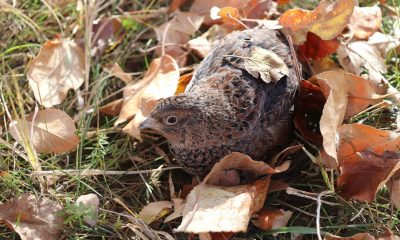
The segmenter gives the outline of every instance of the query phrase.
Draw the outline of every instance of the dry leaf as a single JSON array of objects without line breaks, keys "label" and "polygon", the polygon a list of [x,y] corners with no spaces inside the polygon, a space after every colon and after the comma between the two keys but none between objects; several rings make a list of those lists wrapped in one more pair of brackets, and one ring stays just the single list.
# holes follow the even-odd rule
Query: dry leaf
[{"label": "dry leaf", "polygon": [[[181,47],[181,45],[185,44],[189,41],[191,37],[200,27],[203,21],[204,17],[194,13],[190,12],[177,12],[173,19],[155,28],[154,29],[156,33],[158,42],[168,45],[164,47],[165,53],[171,56],[180,63],[179,66],[185,65],[186,61],[187,53]],[[160,52],[161,48],[157,51]]]},{"label": "dry leaf", "polygon": [[103,18],[95,20],[93,23],[91,38],[91,55],[97,61],[102,54],[106,51],[108,47],[114,47],[123,40],[124,35],[125,37],[125,32],[120,19],[116,18],[107,18],[103,17]]},{"label": "dry leaf", "polygon": [[99,203],[99,199],[97,195],[92,193],[88,194],[79,196],[76,201],[76,205],[78,205],[78,207],[81,203],[86,209],[90,209],[91,213],[85,216],[84,217],[84,221],[92,227],[96,225],[98,220]]},{"label": "dry leaf", "polygon": [[318,6],[314,11],[310,11],[301,9],[292,9],[288,10],[281,15],[279,22],[282,26],[291,30],[290,34],[293,36],[293,42],[298,45],[302,44],[306,40],[307,32],[312,32],[324,40],[331,40],[338,36],[346,26],[354,8],[354,0],[339,0],[332,3],[325,0],[320,2]]},{"label": "dry leaf", "polygon": [[397,53],[400,53],[400,37],[397,38],[390,35],[384,34],[379,32],[375,32],[372,36],[370,36],[367,42],[369,44],[374,46],[379,50],[382,57],[386,59],[387,53],[393,49],[396,49]]},{"label": "dry leaf", "polygon": [[314,59],[320,59],[325,57],[335,52],[336,50],[339,46],[339,41],[335,39],[331,40],[323,40],[316,35],[310,32],[307,35],[307,40],[303,43],[305,44],[299,46],[300,56],[300,58],[304,57]]},{"label": "dry leaf", "polygon": [[173,12],[177,10],[186,2],[188,1],[186,0],[172,0],[171,4],[169,5],[168,12]]},{"label": "dry leaf", "polygon": [[5,223],[10,227],[12,227],[14,231],[18,233],[22,240],[49,239],[59,239],[61,231],[63,230],[63,219],[60,215],[60,213],[63,209],[58,203],[44,197],[38,198],[30,194],[24,194],[19,197],[10,200],[0,205],[0,222]]},{"label": "dry leaf", "polygon": [[180,76],[178,82],[178,86],[176,90],[175,95],[179,94],[180,93],[184,93],[185,90],[187,86],[190,82],[193,76],[193,72],[191,73],[190,73]]},{"label": "dry leaf", "polygon": [[[176,229],[180,231],[196,233],[213,232],[245,232],[252,214],[260,210],[264,204],[269,184],[270,178],[259,180],[255,180],[257,176],[285,171],[290,164],[287,162],[274,169],[265,163],[259,161],[255,161],[246,155],[234,152],[226,156],[222,160],[215,164],[211,171],[205,178],[202,183],[194,188],[187,197],[183,212],[182,224]],[[247,185],[237,185],[242,183],[235,178],[239,176],[234,174],[234,171],[242,173],[240,175],[245,177],[244,182],[249,182]],[[230,187],[213,186],[216,184],[229,185]],[[234,182],[237,186],[232,186]],[[233,179],[230,175],[233,174]]]},{"label": "dry leaf", "polygon": [[368,233],[359,233],[349,237],[341,237],[329,234],[324,237],[324,240],[375,240],[375,237],[374,237]]},{"label": "dry leaf", "polygon": [[293,212],[289,211],[285,211],[281,209],[262,209],[258,214],[258,220],[254,222],[256,226],[260,228],[265,231],[270,230],[277,229],[282,227],[286,227],[287,224],[293,213]]},{"label": "dry leaf", "polygon": [[142,80],[127,86],[124,90],[124,102],[118,119],[114,125],[117,125],[126,121],[134,117],[134,118],[128,125],[124,127],[123,131],[140,140],[140,132],[139,128],[140,123],[146,119],[157,103],[159,99],[168,97],[174,95],[178,86],[179,74],[179,69],[174,59],[171,56],[165,55],[160,58],[154,59]]},{"label": "dry leaf", "polygon": [[398,209],[400,209],[400,175],[398,171],[387,184],[388,188],[390,192],[390,202]]},{"label": "dry leaf", "polygon": [[106,115],[114,116],[118,116],[122,108],[123,104],[123,100],[122,98],[111,102],[99,108],[99,112]]},{"label": "dry leaf", "polygon": [[203,58],[204,58],[207,56],[211,49],[211,44],[207,38],[206,36],[207,32],[206,33],[196,38],[192,39],[187,43],[187,47],[199,56]]},{"label": "dry leaf", "polygon": [[205,16],[204,23],[207,25],[211,25],[215,22],[210,18],[210,11],[212,7],[219,7],[217,8],[230,7],[239,9],[244,9],[250,1],[251,0],[230,1],[232,0],[216,0],[212,1],[208,0],[195,0],[189,10],[190,12],[198,14]]},{"label": "dry leaf", "polygon": [[337,160],[336,145],[336,136],[338,127],[342,124],[343,120],[348,118],[357,113],[363,110],[371,104],[374,104],[382,100],[382,96],[377,94],[376,93],[370,81],[366,79],[350,74],[338,69],[322,73],[314,76],[313,78],[317,79],[322,91],[327,98],[320,121],[320,128],[323,139],[323,145],[327,155]]},{"label": "dry leaf", "polygon": [[27,77],[29,81],[29,84],[33,91],[36,99],[40,104],[48,108],[61,103],[66,97],[69,89],[77,90],[81,86],[84,81],[85,75],[85,57],[83,51],[74,40],[64,39],[55,39],[57,40],[47,41],[42,47],[38,55],[31,60],[27,66]]},{"label": "dry leaf", "polygon": [[317,60],[313,60],[311,63],[314,74],[318,74],[323,72],[332,70],[337,69],[339,69],[339,66],[332,60],[328,57],[324,57],[324,58]]},{"label": "dry leaf", "polygon": [[363,72],[363,67],[368,70],[369,79],[373,82],[375,87],[377,90],[381,89],[379,92],[383,94],[386,89],[382,89],[381,84],[384,77],[382,74],[387,72],[387,68],[381,55],[379,50],[374,46],[362,41],[359,41],[350,43],[346,46],[344,45],[340,45],[337,51],[339,63],[346,71],[354,74],[359,75]]},{"label": "dry leaf", "polygon": [[149,224],[154,221],[157,220],[162,217],[169,213],[171,208],[173,207],[173,203],[169,201],[159,201],[157,202],[152,202],[145,206],[140,212],[138,216],[138,218],[142,219],[146,224]]},{"label": "dry leaf", "polygon": [[109,67],[105,67],[104,70],[110,74],[112,76],[114,76],[120,79],[125,83],[128,84],[132,82],[132,76],[124,71],[120,66],[118,63],[113,63],[115,64]]},{"label": "dry leaf", "polygon": [[79,139],[77,135],[75,135],[76,129],[74,122],[65,112],[57,109],[47,109],[38,111],[37,114],[33,113],[29,114],[25,119],[20,119],[13,121],[10,125],[10,133],[15,140],[22,144],[27,144],[31,143],[36,151],[42,153],[61,153],[70,151],[76,148],[79,143]]},{"label": "dry leaf", "polygon": [[326,99],[322,93],[320,88],[313,84],[308,81],[300,81],[300,90],[298,96],[298,98],[295,102],[295,117],[294,122],[296,127],[304,138],[312,143],[320,145],[322,144],[322,137],[319,124]]},{"label": "dry leaf", "polygon": [[360,39],[368,39],[368,37],[379,30],[382,19],[382,13],[380,7],[376,6],[368,7],[361,7],[355,6],[353,13],[350,18],[349,23],[349,29],[353,32],[354,36]]},{"label": "dry leaf", "polygon": [[183,212],[183,217],[182,222],[177,231],[197,233],[208,232],[245,232],[247,228],[252,213],[258,211],[264,203],[266,192],[268,187],[269,179],[265,180],[259,180],[251,185],[244,185],[232,187],[219,187],[208,185],[197,185],[188,196],[186,202]]},{"label": "dry leaf", "polygon": [[341,190],[341,195],[347,198],[351,198],[363,201],[372,202],[376,193],[400,167],[400,156],[396,153],[400,147],[400,135],[389,131],[379,130],[369,126],[360,124],[345,124],[338,129],[339,135],[338,160],[340,165],[341,173],[338,179],[338,185]]}]

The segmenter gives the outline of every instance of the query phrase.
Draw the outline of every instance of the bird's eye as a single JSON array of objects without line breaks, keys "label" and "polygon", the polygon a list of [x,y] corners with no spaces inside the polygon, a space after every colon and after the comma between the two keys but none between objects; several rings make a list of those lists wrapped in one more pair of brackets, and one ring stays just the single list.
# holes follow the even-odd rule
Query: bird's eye
[{"label": "bird's eye", "polygon": [[173,125],[177,123],[177,117],[172,115],[173,116],[170,116],[166,117],[165,122],[167,125]]}]

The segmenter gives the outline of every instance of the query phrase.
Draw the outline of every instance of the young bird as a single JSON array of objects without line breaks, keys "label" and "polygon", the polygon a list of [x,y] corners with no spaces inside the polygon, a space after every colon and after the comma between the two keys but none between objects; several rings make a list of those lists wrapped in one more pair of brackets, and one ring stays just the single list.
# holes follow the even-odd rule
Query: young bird
[{"label": "young bird", "polygon": [[[296,75],[293,61],[289,46],[285,38],[280,32],[266,29],[251,29],[229,34],[214,47],[195,72],[191,81],[184,93],[161,100],[151,113],[149,118],[141,124],[140,129],[150,128],[158,131],[168,140],[170,147],[176,159],[186,171],[203,176],[212,168],[215,163],[231,152],[239,152],[247,154],[256,160],[265,160],[272,151],[283,147],[290,140],[292,129],[292,107],[299,81]],[[255,47],[270,51],[281,59],[287,67],[289,73],[274,81],[267,82],[256,76],[243,67],[243,62],[251,57],[251,52]]]}]

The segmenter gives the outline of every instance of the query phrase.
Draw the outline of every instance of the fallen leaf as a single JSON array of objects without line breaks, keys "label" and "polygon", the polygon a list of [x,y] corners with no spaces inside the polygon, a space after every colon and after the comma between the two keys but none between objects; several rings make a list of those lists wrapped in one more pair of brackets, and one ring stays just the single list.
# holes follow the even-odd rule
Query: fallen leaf
[{"label": "fallen leaf", "polygon": [[295,117],[294,122],[296,127],[304,138],[312,143],[320,145],[322,144],[322,137],[320,129],[320,121],[322,113],[326,99],[319,87],[313,84],[308,81],[300,81],[300,89],[297,101],[295,101]]},{"label": "fallen leaf", "polygon": [[341,174],[338,179],[338,185],[344,197],[370,202],[374,200],[376,192],[391,178],[400,167],[400,156],[396,153],[400,147],[400,135],[389,131],[379,130],[367,125],[357,124],[345,124],[338,129],[339,137],[338,154],[338,158],[340,166]]},{"label": "fallen leaf", "polygon": [[36,100],[45,107],[48,108],[61,103],[66,97],[69,89],[77,90],[82,84],[85,78],[85,58],[84,53],[82,50],[74,40],[66,39],[57,39],[45,42],[38,55],[29,62],[27,66],[27,76],[30,86],[33,91]]},{"label": "fallen leaf", "polygon": [[195,0],[191,6],[189,10],[189,12],[194,13],[205,16],[204,23],[204,24],[209,25],[213,25],[211,24],[215,23],[210,17],[210,11],[212,7],[224,8],[225,7],[230,7],[238,9],[244,9],[250,1],[251,0],[230,1],[232,0],[216,0],[212,1],[206,0]]},{"label": "fallen leaf", "polygon": [[337,160],[336,145],[336,135],[338,127],[342,124],[343,120],[349,118],[353,115],[363,110],[371,104],[374,104],[382,100],[383,96],[376,93],[370,81],[352,74],[350,74],[338,69],[322,73],[314,76],[313,78],[317,79],[322,91],[327,99],[322,114],[320,122],[320,128],[323,139],[323,145],[327,155]]},{"label": "fallen leaf", "polygon": [[122,98],[111,102],[99,108],[99,112],[106,115],[114,116],[118,116],[122,108],[123,104],[123,100]]},{"label": "fallen leaf", "polygon": [[189,49],[194,51],[194,53],[195,53],[202,58],[204,58],[207,56],[211,49],[211,44],[205,35],[204,34],[200,36],[189,41],[188,40],[187,46]]},{"label": "fallen leaf", "polygon": [[138,218],[142,219],[146,224],[149,224],[162,217],[169,213],[171,208],[173,207],[173,203],[169,201],[159,201],[157,202],[152,202],[145,206],[140,212],[138,216]]},{"label": "fallen leaf", "polygon": [[255,225],[261,229],[265,231],[270,230],[277,229],[282,227],[286,227],[287,224],[293,213],[293,212],[289,211],[285,211],[281,209],[263,209],[258,213],[258,217],[257,221],[254,221]]},{"label": "fallen leaf", "polygon": [[176,90],[175,95],[179,94],[180,93],[184,93],[185,90],[187,86],[190,82],[193,76],[193,73],[189,73],[184,75],[183,75],[179,77],[178,84],[178,86]]},{"label": "fallen leaf", "polygon": [[218,187],[210,185],[199,185],[195,187],[187,197],[184,209],[182,222],[176,231],[190,232],[194,233],[211,232],[245,232],[247,228],[252,213],[258,211],[264,203],[267,188],[268,188],[269,179],[267,180],[257,180],[254,184],[231,187]]},{"label": "fallen leaf", "polygon": [[281,5],[287,4],[291,2],[291,0],[277,0],[277,2],[280,6]]},{"label": "fallen leaf", "polygon": [[363,71],[363,67],[368,70],[369,79],[374,83],[375,89],[382,94],[387,90],[382,88],[381,84],[384,77],[382,74],[387,72],[387,68],[381,55],[379,50],[374,46],[362,41],[357,41],[348,44],[347,46],[342,44],[338,47],[337,53],[339,62],[345,71],[358,75],[360,75]]},{"label": "fallen leaf", "polygon": [[0,205],[0,222],[4,223],[18,233],[22,240],[45,239],[59,239],[61,233],[63,229],[63,219],[59,214],[63,209],[60,204],[45,197],[39,198],[30,194],[25,194],[12,199]]},{"label": "fallen leaf", "polygon": [[335,52],[336,50],[339,46],[339,41],[335,39],[329,40],[323,40],[313,33],[309,32],[307,35],[307,39],[303,44],[299,46],[300,56],[300,57],[304,57],[314,59],[320,59],[325,57]]},{"label": "fallen leaf", "polygon": [[42,153],[61,153],[70,151],[76,148],[79,143],[79,139],[77,135],[75,135],[76,129],[74,122],[65,112],[57,109],[47,109],[43,110],[39,110],[37,114],[33,113],[29,114],[25,119],[14,120],[10,125],[10,132],[13,138],[21,144],[27,144],[31,143],[36,151]]},{"label": "fallen leaf", "polygon": [[[243,27],[242,26],[242,25],[238,23],[238,19],[239,20],[242,18],[239,12],[239,9],[232,7],[225,7],[221,8],[221,9],[217,7],[213,7],[210,11],[210,17],[214,20],[219,18],[222,19],[222,22],[228,24],[235,25],[239,28]],[[217,12],[216,13],[218,17],[213,17],[213,12]]]},{"label": "fallen leaf", "polygon": [[112,66],[106,67],[103,69],[107,72],[112,76],[114,76],[120,79],[125,83],[128,84],[132,82],[132,76],[124,71],[120,66],[118,63],[114,63]]},{"label": "fallen leaf", "polygon": [[115,126],[128,120],[134,118],[128,125],[124,127],[123,131],[140,140],[140,131],[138,128],[141,122],[145,120],[158,102],[158,99],[165,98],[174,95],[178,86],[179,74],[179,69],[175,60],[171,56],[165,55],[153,60],[143,79],[137,83],[133,83],[125,87],[124,92],[124,102],[118,119],[115,123]]},{"label": "fallen leaf", "polygon": [[379,6],[365,7],[361,7],[355,6],[353,13],[350,18],[348,25],[354,36],[360,39],[368,39],[371,35],[379,30],[382,19],[382,12]]},{"label": "fallen leaf", "polygon": [[85,215],[84,217],[84,221],[92,227],[96,225],[98,220],[99,203],[99,199],[97,195],[92,193],[88,194],[79,196],[76,201],[76,205],[82,205],[86,209],[90,210],[90,214]]},{"label": "fallen leaf", "polygon": [[94,21],[93,24],[91,38],[91,56],[94,57],[96,62],[102,54],[110,47],[114,47],[122,41],[124,36],[125,36],[125,32],[122,24],[119,18],[108,18],[104,17]]},{"label": "fallen leaf", "polygon": [[379,240],[400,240],[400,237],[396,235],[395,235],[388,229],[386,229],[384,234],[376,239]]},{"label": "fallen leaf", "polygon": [[[186,61],[186,57],[187,53],[182,49],[181,45],[185,44],[189,41],[191,37],[200,27],[203,22],[204,17],[199,15],[192,12],[177,12],[171,20],[165,23],[160,26],[153,28],[157,35],[157,39],[160,44],[164,44],[165,54],[169,55],[179,62],[183,62],[178,66],[183,66]],[[161,48],[157,51],[161,53]]]},{"label": "fallen leaf", "polygon": [[400,175],[398,171],[387,184],[390,194],[390,202],[398,209],[400,209]]},{"label": "fallen leaf", "polygon": [[168,222],[173,220],[177,218],[182,216],[182,214],[185,202],[184,199],[180,198],[174,198],[173,200],[172,198],[173,205],[173,209],[174,209],[173,213],[172,213],[165,218],[164,222]]},{"label": "fallen leaf", "polygon": [[[234,65],[240,68],[244,69],[255,78],[261,78],[265,83],[276,82],[282,78],[289,75],[289,70],[287,66],[283,60],[277,55],[274,52],[255,46],[250,49],[249,57],[245,57],[237,55],[228,55],[230,61]],[[236,61],[239,59],[244,61]]]},{"label": "fallen leaf", "polygon": [[168,11],[169,12],[173,12],[179,9],[183,4],[187,2],[187,0],[172,0],[172,1],[169,6]]},{"label": "fallen leaf", "polygon": [[387,53],[395,48],[397,53],[400,53],[400,37],[398,38],[394,37],[390,35],[381,33],[380,32],[376,32],[371,36],[370,36],[367,42],[369,44],[374,46],[379,50],[382,57],[386,59]]},{"label": "fallen leaf", "polygon": [[[196,233],[213,232],[245,232],[252,214],[259,211],[263,207],[268,189],[270,178],[257,180],[257,176],[268,174],[272,174],[284,171],[289,167],[288,161],[274,169],[265,163],[259,161],[255,161],[246,155],[235,152],[228,155],[218,162],[204,179],[202,184],[196,186],[187,197],[183,212],[183,217],[182,222],[177,231]],[[246,185],[239,185],[243,181],[237,181],[238,175],[234,174],[235,171],[241,173],[240,176],[244,176]],[[233,174],[233,179],[231,176],[226,177],[227,171],[229,175]],[[230,187],[218,186],[215,184],[228,186]]]},{"label": "fallen leaf", "polygon": [[300,9],[292,9],[288,10],[281,15],[279,22],[282,26],[288,28],[295,44],[300,45],[306,40],[307,33],[311,32],[317,35],[323,40],[331,40],[338,36],[346,26],[353,11],[355,2],[352,0],[338,0],[332,3],[328,1],[324,0],[319,3],[319,5],[315,10],[311,11]]},{"label": "fallen leaf", "polygon": [[375,240],[375,237],[374,237],[368,233],[359,233],[349,237],[341,237],[329,234],[324,237],[324,240]]},{"label": "fallen leaf", "polygon": [[314,74],[318,74],[323,72],[332,70],[337,69],[339,69],[339,67],[333,60],[328,57],[324,57],[324,58],[312,61],[311,64]]}]

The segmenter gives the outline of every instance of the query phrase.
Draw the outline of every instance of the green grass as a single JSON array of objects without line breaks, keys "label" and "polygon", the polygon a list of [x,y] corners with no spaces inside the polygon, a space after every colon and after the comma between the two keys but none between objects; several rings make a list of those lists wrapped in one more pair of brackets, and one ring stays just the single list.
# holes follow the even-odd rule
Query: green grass
[{"label": "green grass", "polygon": [[[60,177],[42,193],[39,182],[31,176],[32,166],[25,156],[31,155],[28,150],[16,144],[9,133],[9,121],[34,111],[36,104],[26,78],[26,66],[30,59],[37,54],[42,44],[48,39],[53,39],[58,33],[66,37],[84,35],[82,17],[73,2],[62,8],[49,8],[39,0],[35,1],[21,0],[16,7],[0,11],[0,135],[0,171],[8,172],[8,175],[0,176],[0,203],[27,192],[37,195],[45,195],[62,204],[67,214],[63,236],[67,239],[127,239],[138,234],[128,227],[135,223],[138,232],[146,232],[146,226],[142,225],[134,219],[142,208],[149,202],[161,200],[169,200],[168,179],[168,172],[148,174],[128,175],[77,176],[69,175]],[[153,51],[145,54],[141,50],[148,49],[156,45],[155,35],[150,26],[158,25],[166,21],[168,16],[161,14],[145,21],[125,15],[122,21],[126,34],[121,43],[111,50],[104,53],[90,68],[89,92],[82,91],[85,101],[84,110],[78,110],[76,94],[71,91],[66,100],[56,108],[63,110],[75,119],[81,141],[76,150],[66,154],[39,154],[38,158],[43,170],[83,169],[120,170],[126,171],[137,170],[153,170],[168,165],[158,149],[162,149],[171,158],[165,140],[156,136],[154,140],[147,139],[142,143],[136,142],[129,137],[121,133],[121,127],[113,127],[116,117],[109,117],[98,114],[99,107],[122,96],[121,92],[115,94],[124,84],[116,78],[109,78],[101,66],[117,62],[128,72],[135,72],[135,80],[139,80],[155,55]],[[375,235],[381,234],[386,226],[399,234],[400,212],[390,208],[387,189],[382,189],[374,203],[370,204],[343,200],[339,195],[330,195],[322,199],[339,204],[335,206],[323,204],[321,210],[321,231],[347,236],[360,232],[369,232]],[[264,233],[251,226],[248,235],[239,234],[237,238],[273,239],[272,233],[281,233],[276,239],[288,239],[297,234],[305,234],[305,239],[316,239],[316,211],[317,205],[315,201],[287,194],[282,191],[269,194],[265,207],[288,209],[295,212],[287,227]],[[327,172],[324,177],[320,168],[312,163],[305,154],[300,154],[289,172],[282,175],[292,187],[313,193],[319,193],[328,189],[327,181],[336,173]],[[98,16],[122,15],[121,9],[128,11],[137,11],[162,8],[168,5],[166,1],[147,0],[138,1],[125,1],[120,5],[113,1],[98,13]],[[100,199],[99,223],[93,228],[86,225],[82,219],[86,210],[73,204],[77,197],[88,193],[96,193]],[[368,122],[381,128],[393,129],[391,122],[398,111],[396,106],[372,113],[366,113],[353,121],[366,118]],[[400,87],[400,58],[393,52],[385,59],[389,70],[385,77],[395,86]],[[172,229],[179,224],[179,220],[167,225],[159,221],[150,226],[156,230],[166,231],[176,238],[186,239],[187,235],[173,233]],[[176,189],[192,181],[189,176],[179,171],[174,171],[174,181]],[[0,225],[0,239],[18,239],[17,234]],[[318,1],[294,1],[289,7],[299,6],[305,8],[311,8],[319,2]],[[387,12],[384,8],[383,32],[390,33],[392,24],[386,16]],[[376,1],[360,1],[363,6],[373,5]],[[387,0],[389,5],[398,6],[400,2],[395,0]],[[122,202],[134,213],[132,215],[118,202]],[[75,27],[83,31],[74,32]],[[144,35],[140,38],[136,38],[140,34]],[[138,157],[144,161],[137,161]],[[355,215],[359,216],[351,221]],[[109,1],[101,1],[105,4]]]}]

